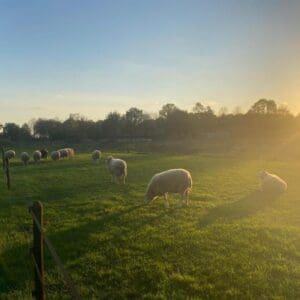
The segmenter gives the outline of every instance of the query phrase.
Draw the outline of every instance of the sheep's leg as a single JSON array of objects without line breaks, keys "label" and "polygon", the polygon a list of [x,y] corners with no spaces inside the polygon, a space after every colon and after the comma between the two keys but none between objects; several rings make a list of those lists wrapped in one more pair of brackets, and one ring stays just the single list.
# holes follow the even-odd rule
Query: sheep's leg
[{"label": "sheep's leg", "polygon": [[125,186],[126,179],[124,175],[123,178],[123,183]]},{"label": "sheep's leg", "polygon": [[170,205],[169,204],[167,194],[166,192],[164,195],[164,202],[165,208],[169,208]]},{"label": "sheep's leg", "polygon": [[188,206],[189,198],[189,194],[187,191],[185,194],[185,202],[186,206]]}]

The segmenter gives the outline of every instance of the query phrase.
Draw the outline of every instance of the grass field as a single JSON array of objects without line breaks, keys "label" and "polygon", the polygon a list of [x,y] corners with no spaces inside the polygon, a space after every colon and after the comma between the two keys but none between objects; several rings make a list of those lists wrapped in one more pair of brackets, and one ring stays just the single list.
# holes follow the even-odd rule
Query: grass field
[{"label": "grass field", "polygon": [[[75,159],[56,162],[49,161],[36,165],[25,167],[16,161],[12,163],[12,190],[8,192],[1,180],[0,185],[1,206],[0,215],[0,299],[30,299],[32,286],[32,266],[29,257],[30,235],[23,232],[31,230],[31,220],[27,210],[28,204],[35,200],[43,201],[45,212],[45,229],[84,299],[184,299],[188,298],[205,299],[300,299],[300,161],[290,160],[262,160],[222,155],[172,155],[121,153],[117,154],[128,161],[129,174],[126,186],[112,184],[103,164],[93,165],[88,154],[78,154]],[[147,206],[143,205],[143,197],[147,183],[155,172],[174,167],[182,167],[191,171],[194,183],[189,207],[180,207],[179,197],[171,197],[169,210],[165,210],[162,198]],[[259,169],[266,169],[279,174],[289,182],[289,191],[278,199],[271,199],[259,194],[256,174]],[[68,299],[62,280],[51,258],[48,254],[46,258],[47,284],[50,299]]]}]

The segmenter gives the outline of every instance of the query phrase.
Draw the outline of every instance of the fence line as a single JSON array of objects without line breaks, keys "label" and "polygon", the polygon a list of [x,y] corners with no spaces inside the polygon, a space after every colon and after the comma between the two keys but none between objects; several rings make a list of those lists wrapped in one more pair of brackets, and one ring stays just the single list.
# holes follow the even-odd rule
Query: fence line
[{"label": "fence line", "polygon": [[74,285],[60,258],[48,237],[44,235],[43,226],[43,207],[40,201],[36,201],[29,208],[29,213],[31,214],[33,221],[33,258],[35,270],[35,289],[34,293],[38,300],[45,300],[44,270],[44,250],[43,248],[44,242],[47,247],[54,261],[58,267],[63,277],[65,284],[67,287],[72,298],[76,300],[80,300],[81,298]]}]

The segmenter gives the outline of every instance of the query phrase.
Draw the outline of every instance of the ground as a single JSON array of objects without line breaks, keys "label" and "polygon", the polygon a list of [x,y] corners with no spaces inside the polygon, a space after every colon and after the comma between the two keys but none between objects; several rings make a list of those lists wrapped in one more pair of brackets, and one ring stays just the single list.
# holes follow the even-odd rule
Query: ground
[{"label": "ground", "polygon": [[[126,186],[113,184],[102,162],[98,164],[92,162],[89,154],[81,153],[73,159],[56,162],[49,161],[25,167],[15,160],[12,164],[12,190],[7,192],[1,178],[0,185],[1,204],[0,217],[0,299],[30,299],[32,287],[32,265],[29,253],[31,242],[31,220],[27,208],[32,201],[39,200],[44,204],[46,234],[52,242],[84,299],[184,299],[188,298],[207,299],[300,299],[300,161],[291,159],[281,160],[272,159],[266,160],[238,156],[201,154],[183,155],[120,153],[114,155],[127,160],[129,173]],[[192,173],[194,184],[189,207],[180,207],[180,197],[170,196],[170,209],[166,210],[161,198],[148,205],[143,205],[143,197],[148,182],[154,173],[170,168],[186,168]],[[289,182],[289,191],[279,198],[267,197],[259,192],[256,174],[262,168],[279,174]],[[47,251],[46,260],[46,282],[49,299],[70,299],[53,261]]]}]

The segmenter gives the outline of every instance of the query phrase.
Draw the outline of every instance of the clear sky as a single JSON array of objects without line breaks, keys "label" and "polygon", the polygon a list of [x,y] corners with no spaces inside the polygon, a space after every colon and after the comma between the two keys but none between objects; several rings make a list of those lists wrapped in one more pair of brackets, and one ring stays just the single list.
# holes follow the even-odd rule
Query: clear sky
[{"label": "clear sky", "polygon": [[92,119],[102,118],[113,109],[123,112],[133,105],[150,112],[155,112],[167,101],[189,110],[195,102],[200,101],[213,106],[217,111],[222,105],[231,108],[242,106],[245,110],[255,101],[261,98],[273,99],[280,103],[287,103],[293,111],[300,111],[300,1],[255,0],[241,1],[137,0],[85,0],[17,0],[0,0],[0,123],[11,121],[22,123],[36,117],[56,117],[63,119],[71,113],[81,113]]}]

